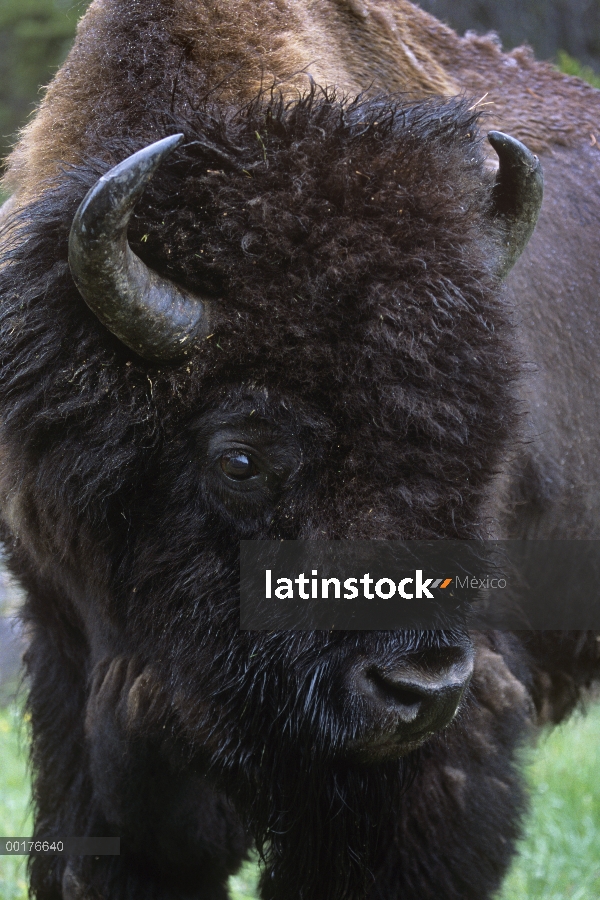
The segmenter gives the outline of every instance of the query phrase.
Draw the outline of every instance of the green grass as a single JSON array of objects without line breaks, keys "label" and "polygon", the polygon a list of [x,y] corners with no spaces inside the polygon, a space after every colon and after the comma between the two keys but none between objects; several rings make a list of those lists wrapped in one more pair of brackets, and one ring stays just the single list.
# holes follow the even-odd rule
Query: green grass
[{"label": "green grass", "polygon": [[[29,813],[29,786],[26,768],[26,748],[27,730],[16,705],[0,710],[0,836],[28,836],[31,832],[31,821]],[[0,856],[0,899],[5,900],[26,900],[27,894],[25,875],[25,857]]]},{"label": "green grass", "polygon": [[[567,724],[544,736],[536,751],[531,753],[527,771],[532,793],[532,807],[525,836],[520,847],[520,854],[497,900],[589,900],[600,896],[600,707],[596,704],[585,717],[577,715]],[[28,835],[31,827],[28,811],[29,794],[26,773],[26,732],[15,706],[0,712],[0,835]],[[26,900],[23,858],[0,857],[0,900]],[[257,866],[249,863],[230,882],[232,900],[253,900],[256,896]]]},{"label": "green grass", "polygon": [[249,862],[243,866],[242,870],[237,875],[230,878],[230,892],[231,900],[255,900],[257,896],[258,867],[255,863]]},{"label": "green grass", "polygon": [[591,900],[600,896],[600,705],[595,705],[586,717],[578,716],[546,736],[532,758],[528,771],[532,792],[532,808],[526,835],[520,847],[520,855],[507,880],[499,900]]},{"label": "green grass", "polygon": [[600,76],[589,66],[584,65],[564,51],[560,50],[557,55],[557,66],[562,73],[578,77],[588,82],[597,88],[600,88]]}]

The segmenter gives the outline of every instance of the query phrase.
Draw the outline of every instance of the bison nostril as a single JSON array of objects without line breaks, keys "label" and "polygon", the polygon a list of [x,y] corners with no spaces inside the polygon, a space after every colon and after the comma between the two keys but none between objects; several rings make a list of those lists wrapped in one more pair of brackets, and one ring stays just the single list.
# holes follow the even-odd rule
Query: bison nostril
[{"label": "bison nostril", "polygon": [[445,727],[454,717],[471,676],[473,665],[473,652],[469,646],[405,657],[393,668],[370,661],[357,665],[350,674],[349,688],[359,702],[367,734],[372,734],[365,742],[371,746],[413,745],[422,741],[430,734]]},{"label": "bison nostril", "polygon": [[392,677],[387,677],[375,667],[371,667],[365,674],[367,680],[371,682],[373,693],[384,704],[395,709],[403,721],[408,722],[413,721],[417,716],[427,698],[427,694],[417,686],[408,681],[399,680]]}]

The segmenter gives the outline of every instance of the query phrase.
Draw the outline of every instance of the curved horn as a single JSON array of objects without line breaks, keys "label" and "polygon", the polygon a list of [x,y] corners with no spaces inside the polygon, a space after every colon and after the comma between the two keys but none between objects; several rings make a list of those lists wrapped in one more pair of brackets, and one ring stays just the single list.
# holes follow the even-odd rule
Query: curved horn
[{"label": "curved horn", "polygon": [[543,174],[539,158],[531,153],[526,146],[514,138],[497,131],[490,131],[487,138],[499,157],[499,167],[492,195],[492,215],[501,222],[504,231],[503,244],[503,254],[499,268],[500,277],[504,279],[525,248],[534,230],[541,206],[543,194]]},{"label": "curved horn", "polygon": [[102,323],[122,342],[143,357],[154,360],[165,360],[184,355],[195,337],[207,333],[208,324],[205,303],[148,268],[132,251],[127,240],[127,227],[134,207],[159,165],[185,138],[180,133],[158,141],[140,150],[106,173],[88,193],[78,209],[72,224],[69,241],[69,264],[75,282],[86,303]]}]

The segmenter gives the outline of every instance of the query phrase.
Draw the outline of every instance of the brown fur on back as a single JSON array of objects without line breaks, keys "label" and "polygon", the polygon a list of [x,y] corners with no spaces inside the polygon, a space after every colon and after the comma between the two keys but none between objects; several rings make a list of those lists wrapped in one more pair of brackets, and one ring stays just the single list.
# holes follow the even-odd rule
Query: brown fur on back
[{"label": "brown fur on back", "polygon": [[25,198],[39,192],[40,183],[56,175],[63,164],[76,162],[86,155],[101,155],[106,139],[125,132],[145,143],[159,137],[157,119],[170,112],[177,116],[184,115],[209,92],[218,91],[225,102],[252,98],[262,86],[280,85],[286,92],[306,91],[309,76],[322,86],[333,86],[351,96],[364,92],[406,92],[411,98],[462,93],[481,100],[490,114],[490,125],[514,134],[539,153],[555,143],[568,147],[592,141],[600,110],[600,93],[578,80],[561,75],[550,66],[536,61],[525,47],[506,55],[492,37],[461,37],[406,0],[201,0],[95,0],[80,24],[74,48],[49,88],[36,119],[28,126],[11,159],[6,184]]}]

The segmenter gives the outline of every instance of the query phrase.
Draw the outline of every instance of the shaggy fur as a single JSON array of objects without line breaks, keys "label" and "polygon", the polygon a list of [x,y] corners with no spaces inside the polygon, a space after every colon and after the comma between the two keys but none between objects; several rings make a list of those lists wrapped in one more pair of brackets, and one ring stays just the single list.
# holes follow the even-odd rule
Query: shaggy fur
[{"label": "shaggy fur", "polygon": [[[51,462],[53,498],[35,497],[37,526],[62,558],[70,558],[72,538],[53,522],[56,505],[97,516],[93,496],[114,494],[129,471],[143,484],[152,474],[138,456],[162,440],[174,464],[187,450],[180,422],[216,404],[242,408],[254,404],[265,418],[273,408],[289,430],[306,430],[303,470],[328,458],[318,485],[329,513],[318,532],[336,538],[341,521],[346,536],[467,537],[477,533],[477,509],[513,423],[509,386],[514,370],[505,333],[507,310],[496,297],[494,226],[487,214],[491,181],[484,171],[474,115],[463,104],[407,106],[374,101],[344,105],[315,92],[293,106],[256,104],[236,114],[208,106],[192,121],[169,126],[187,132],[187,147],[166,164],[140,204],[131,230],[132,246],[148,264],[194,291],[213,297],[219,326],[198,355],[183,366],[150,368],[129,355],[80,302],[66,265],[67,239],[74,210],[104,168],[94,162],[67,172],[61,188],[48,193],[23,216],[25,230],[5,279],[16,286],[16,316],[29,320],[15,348],[11,306],[3,306],[9,340],[1,374],[12,399],[3,416],[7,432],[17,434],[24,460],[31,446],[52,450],[51,434],[58,427],[62,437]],[[300,494],[269,512],[271,529],[285,535],[314,531]],[[261,513],[239,502],[233,526],[254,535]],[[74,473],[64,442],[71,435],[79,459]],[[134,148],[121,139],[112,152],[117,159],[128,155]],[[353,516],[340,513],[351,492]],[[282,400],[293,400],[293,413],[278,410]],[[374,506],[377,511],[367,525],[361,512]],[[339,473],[332,490],[326,471]],[[312,464],[316,431],[321,446]]]},{"label": "shaggy fur", "polygon": [[[484,669],[460,718],[417,759],[366,767],[348,759],[344,747],[373,727],[343,686],[343,674],[358,654],[393,661],[454,642],[453,635],[251,635],[237,632],[237,541],[243,537],[471,537],[482,531],[478,511],[515,421],[506,305],[498,298],[490,193],[473,112],[463,103],[342,102],[316,89],[294,104],[262,98],[240,110],[206,104],[189,121],[168,123],[188,137],[185,146],[161,169],[136,211],[131,243],[150,265],[193,290],[209,293],[220,312],[219,328],[194,358],[174,366],[150,366],[127,351],[93,318],[73,288],[65,258],[70,221],[81,198],[106,166],[94,160],[65,172],[63,182],[20,216],[20,239],[2,272],[2,375],[0,381],[5,457],[2,479],[13,560],[30,593],[26,614],[33,634],[29,655],[37,833],[122,833],[127,857],[81,861],[64,872],[62,860],[34,859],[31,884],[38,899],[64,898],[221,897],[226,874],[237,866],[247,846],[235,813],[213,790],[224,788],[265,857],[264,897],[361,898],[392,881],[398,897],[484,897],[495,889],[510,858],[522,802],[514,757],[531,710],[518,648]],[[225,491],[215,472],[210,441],[225,423],[278,452],[283,474],[276,492],[250,497]],[[444,832],[445,802],[457,792],[486,800],[487,814],[466,801],[457,839],[472,844],[469,894],[452,856],[426,861],[435,844],[420,847],[426,879],[400,860],[424,827]],[[500,678],[518,685],[516,701],[488,716]],[[441,795],[432,806],[419,783],[423,776]],[[115,158],[134,148],[122,139],[111,148]]]},{"label": "shaggy fur", "polygon": [[[347,751],[351,741],[377,738],[379,726],[346,683],[356,659],[374,659],[392,669],[410,656],[434,659],[467,638],[461,633],[252,634],[238,632],[238,541],[243,538],[467,538],[499,532],[511,536],[595,536],[597,509],[596,389],[588,358],[598,348],[596,158],[586,130],[598,107],[598,94],[516,53],[505,57],[491,41],[459,38],[408,3],[345,2],[248,4],[101,1],[91,6],[71,55],[12,162],[15,199],[1,220],[0,386],[2,527],[12,566],[26,588],[36,837],[117,833],[123,840],[121,857],[32,859],[31,882],[35,900],[220,900],[252,842],[262,851],[264,900],[486,900],[498,887],[514,852],[524,801],[517,754],[534,721],[562,719],[600,670],[599,645],[593,634],[475,635],[476,668],[468,694],[453,724],[405,759],[367,764]],[[73,215],[87,190],[107,168],[158,137],[180,131],[187,141],[160,169],[138,205],[129,232],[133,248],[152,268],[211,300],[216,328],[197,353],[178,365],[150,365],[122,346],[85,307],[68,272],[67,241]],[[498,236],[490,215],[491,185],[473,101],[412,101],[389,91],[404,86],[411,96],[456,92],[457,85],[494,93],[493,122],[531,135],[534,148],[560,140],[578,151],[544,161],[548,198],[538,232],[504,292],[497,279]],[[251,492],[226,486],[218,459],[231,441],[253,446],[269,463],[271,476]],[[294,94],[315,60],[320,87]],[[540,377],[524,377],[533,358]],[[287,78],[282,96],[270,84]],[[349,89],[349,100],[326,85]]]}]

